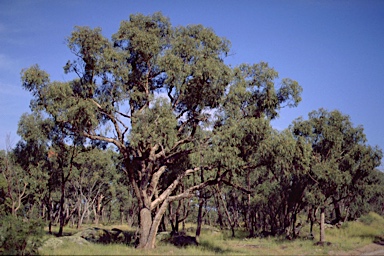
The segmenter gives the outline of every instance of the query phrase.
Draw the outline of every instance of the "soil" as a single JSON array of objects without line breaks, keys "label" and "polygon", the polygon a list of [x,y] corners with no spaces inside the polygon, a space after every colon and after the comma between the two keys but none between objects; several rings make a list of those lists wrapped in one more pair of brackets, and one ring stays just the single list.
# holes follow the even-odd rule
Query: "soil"
[{"label": "soil", "polygon": [[352,255],[362,255],[366,256],[371,255],[384,255],[384,245],[376,243],[372,243],[372,244],[367,245],[354,251]]},{"label": "soil", "polygon": [[343,252],[338,251],[336,252],[331,252],[328,254],[332,255],[349,256],[349,255],[370,256],[384,256],[384,244],[378,243],[372,243],[370,244],[365,246],[354,250],[353,251]]}]

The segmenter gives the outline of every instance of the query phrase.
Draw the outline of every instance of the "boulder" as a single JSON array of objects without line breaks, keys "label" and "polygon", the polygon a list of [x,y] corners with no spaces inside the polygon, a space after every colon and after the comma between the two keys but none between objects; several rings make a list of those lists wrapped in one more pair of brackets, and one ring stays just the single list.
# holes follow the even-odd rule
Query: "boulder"
[{"label": "boulder", "polygon": [[111,243],[130,244],[134,243],[134,236],[135,236],[133,232],[124,231],[117,228],[114,228],[110,230],[94,227],[86,229],[78,234],[77,235],[87,240],[88,241],[96,243],[102,243],[107,244]]},{"label": "boulder", "polygon": [[110,232],[112,236],[112,242],[118,243],[131,244],[135,242],[135,233],[133,232],[125,231],[115,228],[113,228]]},{"label": "boulder", "polygon": [[105,229],[94,227],[92,228],[88,228],[82,231],[80,235],[83,238],[88,241],[96,243],[105,243],[103,244],[111,243],[112,241],[112,237],[109,231]]}]

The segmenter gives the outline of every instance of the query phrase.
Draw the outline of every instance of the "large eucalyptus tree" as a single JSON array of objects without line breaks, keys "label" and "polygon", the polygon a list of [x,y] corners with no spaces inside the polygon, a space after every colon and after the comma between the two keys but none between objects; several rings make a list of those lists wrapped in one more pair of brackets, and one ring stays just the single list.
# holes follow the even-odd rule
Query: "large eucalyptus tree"
[{"label": "large eucalyptus tree", "polygon": [[[226,128],[240,120],[245,115],[228,115],[230,108],[219,126],[209,126],[209,122],[218,118],[213,114],[222,106],[239,96],[228,92],[231,87],[239,86],[241,99],[231,104],[243,104],[238,108],[232,108],[232,111],[247,111],[247,115],[262,118],[269,116],[276,116],[278,110],[284,103],[297,104],[301,90],[297,83],[291,80],[283,80],[280,90],[275,90],[274,83],[278,74],[265,63],[252,66],[244,65],[234,69],[223,62],[229,50],[229,41],[219,37],[211,29],[198,25],[171,27],[170,20],[159,13],[148,16],[139,14],[130,16],[129,20],[121,22],[120,28],[110,41],[103,36],[100,28],[76,27],[68,40],[68,46],[77,58],[72,61],[68,61],[64,68],[65,72],[77,74],[78,78],[68,82],[51,82],[48,74],[36,65],[22,72],[23,87],[31,92],[34,97],[31,103],[32,111],[44,111],[48,117],[52,119],[58,129],[74,139],[80,137],[90,141],[97,141],[113,144],[118,150],[123,160],[127,178],[133,187],[140,206],[140,248],[154,248],[156,235],[162,217],[170,202],[193,196],[194,191],[219,182],[223,177],[231,172],[231,167],[227,165],[225,172],[220,172],[221,161],[207,161],[203,164],[188,160],[198,150],[234,152],[221,147],[232,148],[231,143],[222,143],[224,139],[237,131],[231,128],[227,133]],[[204,168],[207,178],[202,182],[193,183],[188,187],[179,188],[185,177],[195,173],[200,173]],[[235,129],[251,125],[257,125],[257,122],[246,122]],[[166,186],[158,181],[166,175]],[[236,116],[236,120],[228,120]],[[213,136],[219,136],[215,141]],[[232,158],[232,164],[237,159]]]}]

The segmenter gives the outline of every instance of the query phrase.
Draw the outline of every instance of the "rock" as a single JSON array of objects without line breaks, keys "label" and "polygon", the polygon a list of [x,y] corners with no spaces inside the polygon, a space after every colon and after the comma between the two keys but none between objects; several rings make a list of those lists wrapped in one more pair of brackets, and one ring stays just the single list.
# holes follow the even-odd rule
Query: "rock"
[{"label": "rock", "polygon": [[42,247],[46,247],[48,248],[55,249],[59,247],[63,244],[63,240],[59,238],[53,237],[45,241]]},{"label": "rock", "polygon": [[132,232],[124,231],[117,228],[113,228],[112,230],[109,230],[101,228],[93,227],[94,228],[90,228],[83,230],[83,231],[76,234],[75,235],[75,236],[79,236],[85,239],[90,242],[107,244],[112,243],[129,244],[133,244],[135,241],[135,234]]},{"label": "rock", "polygon": [[88,241],[96,243],[105,243],[103,244],[110,243],[112,241],[110,232],[108,230],[95,227],[91,228],[88,228],[81,232],[80,236]]},{"label": "rock", "polygon": [[45,241],[43,245],[38,249],[40,250],[43,248],[48,248],[52,250],[55,250],[60,247],[67,243],[69,241],[73,243],[75,243],[79,245],[88,245],[89,243],[88,241],[84,239],[79,236],[66,236],[64,237],[52,237]]},{"label": "rock", "polygon": [[129,234],[119,229],[115,228],[114,228],[110,231],[111,237],[111,242],[115,243],[119,243],[128,244],[131,242],[132,238]]}]

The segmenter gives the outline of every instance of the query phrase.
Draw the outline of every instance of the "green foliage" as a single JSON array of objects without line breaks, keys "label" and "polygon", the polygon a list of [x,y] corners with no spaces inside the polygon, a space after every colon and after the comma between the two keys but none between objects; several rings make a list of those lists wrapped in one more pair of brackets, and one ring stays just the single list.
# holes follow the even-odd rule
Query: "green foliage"
[{"label": "green foliage", "polygon": [[132,146],[138,146],[144,141],[153,145],[157,144],[162,145],[168,149],[166,150],[170,150],[170,148],[175,142],[177,138],[176,129],[177,125],[177,121],[174,116],[171,109],[164,98],[160,98],[155,101],[153,106],[145,111],[136,113],[134,117],[136,121],[133,124],[130,136],[130,142]]},{"label": "green foliage", "polygon": [[[230,42],[201,25],[193,25],[173,27],[169,19],[160,13],[146,16],[141,14],[131,15],[128,20],[122,21],[118,30],[110,40],[104,37],[100,28],[76,27],[67,40],[68,49],[74,54],[74,59],[65,63],[64,72],[77,74],[78,78],[65,82],[50,82],[48,74],[35,65],[22,71],[22,86],[34,96],[31,102],[32,115],[23,115],[19,125],[19,133],[23,140],[14,151],[20,166],[16,173],[28,172],[28,199],[22,201],[32,206],[42,198],[50,216],[60,209],[61,226],[77,213],[79,226],[85,216],[101,217],[103,211],[111,213],[109,218],[132,216],[128,221],[132,224],[141,216],[147,220],[140,220],[142,237],[151,237],[151,241],[140,240],[141,246],[154,246],[153,238],[167,208],[176,208],[174,215],[188,214],[187,207],[194,203],[191,216],[196,216],[197,202],[189,199],[192,195],[199,195],[199,203],[207,217],[210,212],[224,226],[222,209],[232,229],[245,223],[248,230],[257,233],[264,231],[279,234],[294,228],[297,216],[306,206],[333,205],[337,216],[341,216],[339,204],[349,209],[353,217],[362,214],[362,205],[368,202],[381,203],[380,176],[370,174],[380,163],[382,155],[381,150],[368,146],[361,126],[354,127],[349,118],[337,111],[329,112],[323,109],[311,112],[307,120],[297,119],[289,130],[278,132],[272,129],[270,121],[278,116],[283,107],[296,107],[301,100],[302,87],[295,81],[285,77],[279,82],[278,72],[265,62],[230,67],[224,60],[230,50]],[[106,149],[111,143],[118,154]],[[33,201],[29,194],[39,194]],[[68,208],[68,217],[64,213],[64,207]],[[215,189],[206,187],[215,184]],[[179,203],[172,200],[186,200]]]},{"label": "green foliage", "polygon": [[364,215],[359,218],[359,221],[365,224],[366,225],[372,225],[384,226],[384,218],[376,213],[372,212],[367,213],[369,214]]},{"label": "green foliage", "polygon": [[37,220],[24,221],[20,217],[16,217],[11,215],[6,215],[1,217],[0,224],[0,253],[3,255],[33,255],[37,253],[37,249],[42,245],[44,232],[43,229],[43,222],[37,219]]},{"label": "green foliage", "polygon": [[373,148],[365,144],[366,140],[362,126],[354,127],[350,120],[349,116],[343,114],[338,111],[333,111],[329,112],[321,108],[320,110],[309,113],[309,119],[306,121],[300,118],[294,121],[292,128],[292,132],[297,138],[301,138],[311,144],[312,148],[311,167],[310,175],[315,182],[323,197],[322,204],[331,197],[337,198],[350,197],[357,194],[359,190],[363,189],[359,184],[379,165],[382,154],[381,150],[377,148]]},{"label": "green foliage", "polygon": [[263,117],[267,117],[273,119],[278,116],[278,111],[283,107],[287,106],[292,107],[297,106],[301,99],[300,94],[301,96],[302,89],[297,82],[290,79],[283,79],[280,88],[275,85],[275,81],[278,77],[278,73],[265,62],[260,62],[262,63],[251,65],[243,64],[233,70],[233,84],[230,88],[228,96],[225,100],[224,105],[230,116],[237,116],[254,117],[258,118]]},{"label": "green foliage", "polygon": [[374,220],[373,216],[368,214],[369,215],[365,215],[361,217],[360,218],[359,220],[366,225],[368,225],[372,224],[372,223],[375,219]]}]

